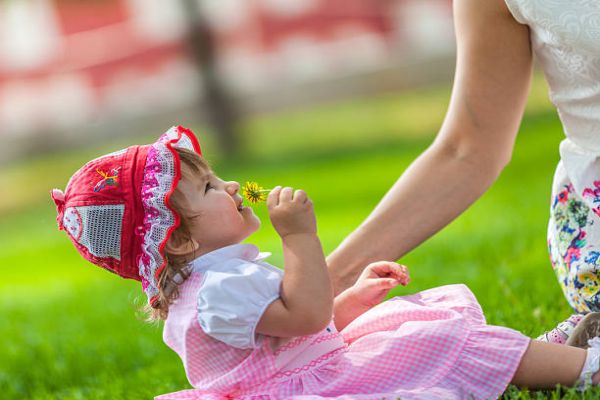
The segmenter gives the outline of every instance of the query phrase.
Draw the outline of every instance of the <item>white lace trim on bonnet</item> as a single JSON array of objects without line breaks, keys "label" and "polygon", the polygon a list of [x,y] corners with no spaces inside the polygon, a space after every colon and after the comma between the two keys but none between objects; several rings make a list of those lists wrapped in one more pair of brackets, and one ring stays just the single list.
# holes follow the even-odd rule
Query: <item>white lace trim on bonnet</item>
[{"label": "white lace trim on bonnet", "polygon": [[178,159],[172,148],[183,148],[198,152],[185,129],[178,127],[172,127],[154,143],[148,153],[143,179],[141,196],[144,207],[143,235],[141,256],[138,261],[139,274],[141,279],[143,288],[151,304],[155,302],[159,293],[158,284],[158,277],[166,263],[163,250],[169,235],[178,225],[178,217],[167,205],[166,197],[172,193],[176,177],[180,174]]}]

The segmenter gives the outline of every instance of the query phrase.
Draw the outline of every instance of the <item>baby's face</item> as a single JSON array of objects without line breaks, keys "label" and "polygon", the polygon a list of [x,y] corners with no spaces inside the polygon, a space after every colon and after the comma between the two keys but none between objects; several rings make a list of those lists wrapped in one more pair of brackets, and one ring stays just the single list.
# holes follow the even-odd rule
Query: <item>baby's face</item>
[{"label": "baby's face", "polygon": [[[182,178],[178,185],[177,189],[181,194],[184,217],[189,221],[191,238],[199,246],[195,254],[200,255],[216,249],[241,242],[257,230],[260,226],[260,221],[251,208],[243,206],[243,200],[239,193],[239,183],[234,181],[224,182],[211,171],[205,171],[200,174],[193,174],[189,169],[182,174]],[[184,164],[181,168],[188,168]]]}]

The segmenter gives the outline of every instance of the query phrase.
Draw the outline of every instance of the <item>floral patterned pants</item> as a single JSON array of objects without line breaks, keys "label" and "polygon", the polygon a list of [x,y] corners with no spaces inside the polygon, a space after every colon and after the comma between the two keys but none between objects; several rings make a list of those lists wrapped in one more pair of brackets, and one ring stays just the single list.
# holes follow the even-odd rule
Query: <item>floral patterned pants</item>
[{"label": "floral patterned pants", "polygon": [[600,169],[594,162],[588,164],[575,179],[571,179],[568,175],[562,160],[557,167],[553,185],[550,218],[548,230],[548,244],[550,257],[553,267],[563,291],[569,303],[576,312],[584,313],[594,311],[600,311]]}]

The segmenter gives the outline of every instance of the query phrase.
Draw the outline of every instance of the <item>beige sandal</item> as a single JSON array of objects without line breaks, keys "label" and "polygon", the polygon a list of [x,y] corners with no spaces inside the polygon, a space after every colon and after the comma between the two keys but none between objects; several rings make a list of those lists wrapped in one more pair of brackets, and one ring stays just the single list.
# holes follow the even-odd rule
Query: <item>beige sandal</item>
[{"label": "beige sandal", "polygon": [[587,349],[589,346],[588,341],[593,338],[600,336],[600,312],[593,312],[584,316],[574,329],[565,343],[567,345]]}]

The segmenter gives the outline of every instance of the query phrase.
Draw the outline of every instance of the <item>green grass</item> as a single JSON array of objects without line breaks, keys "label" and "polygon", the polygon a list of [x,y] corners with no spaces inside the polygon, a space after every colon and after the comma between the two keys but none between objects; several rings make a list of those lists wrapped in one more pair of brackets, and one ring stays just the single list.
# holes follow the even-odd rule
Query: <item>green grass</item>
[{"label": "green grass", "polygon": [[[155,395],[188,387],[180,360],[162,343],[160,326],[145,324],[136,313],[141,297],[138,283],[119,279],[81,260],[63,233],[56,231],[54,208],[47,196],[52,186],[63,187],[73,170],[93,156],[131,143],[123,142],[110,148],[84,149],[22,162],[0,171],[0,184],[5,192],[0,204],[0,305],[4,314],[0,326],[4,346],[0,346],[0,394],[1,399],[148,399]],[[305,188],[314,201],[323,245],[328,253],[365,217],[397,177],[421,151],[427,147],[443,117],[450,88],[442,87],[371,99],[352,101],[274,116],[260,116],[244,123],[246,150],[245,158],[226,161],[212,150],[212,138],[203,139],[205,151],[222,177],[244,181],[252,178],[265,186],[282,184]],[[562,137],[559,121],[544,99],[545,88],[537,82],[511,163],[491,189],[455,222],[401,260],[412,269],[411,288],[393,292],[396,296],[443,284],[465,282],[476,294],[490,323],[509,326],[534,337],[570,313],[548,262],[545,236],[551,180],[558,157],[558,144]],[[282,265],[280,242],[270,225],[263,205],[256,208],[264,227],[250,239],[265,251],[273,252],[271,263]],[[580,398],[574,391],[527,392],[511,387],[504,396],[511,399]],[[598,391],[588,391],[585,398],[600,398]]]}]

